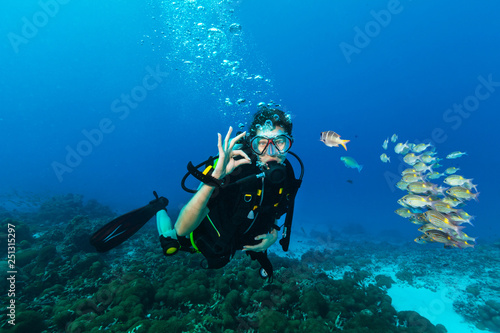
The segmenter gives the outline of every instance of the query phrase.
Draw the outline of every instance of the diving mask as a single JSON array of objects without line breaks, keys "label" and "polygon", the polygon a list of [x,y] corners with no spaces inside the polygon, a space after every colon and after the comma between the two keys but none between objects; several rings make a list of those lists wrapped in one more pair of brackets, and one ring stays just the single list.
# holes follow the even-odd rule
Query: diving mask
[{"label": "diving mask", "polygon": [[293,138],[286,134],[280,134],[280,135],[269,137],[271,136],[261,136],[263,135],[256,136],[250,140],[250,147],[254,153],[258,155],[262,155],[265,153],[269,156],[273,156],[282,155],[286,154],[290,149],[293,142]]}]

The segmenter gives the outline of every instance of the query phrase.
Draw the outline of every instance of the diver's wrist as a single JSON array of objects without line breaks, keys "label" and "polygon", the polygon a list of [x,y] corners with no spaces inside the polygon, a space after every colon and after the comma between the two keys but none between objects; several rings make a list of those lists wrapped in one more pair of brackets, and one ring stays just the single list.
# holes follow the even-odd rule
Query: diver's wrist
[{"label": "diver's wrist", "polygon": [[223,173],[216,171],[218,170],[214,170],[214,172],[210,175],[214,178],[218,180],[222,180],[223,177],[224,179],[224,175],[221,174]]}]

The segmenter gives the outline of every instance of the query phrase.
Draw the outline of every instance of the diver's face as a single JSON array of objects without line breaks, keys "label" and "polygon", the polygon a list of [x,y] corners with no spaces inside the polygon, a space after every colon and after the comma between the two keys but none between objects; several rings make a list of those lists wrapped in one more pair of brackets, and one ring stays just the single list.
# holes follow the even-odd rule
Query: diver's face
[{"label": "diver's face", "polygon": [[[275,155],[273,154],[272,156],[268,155],[269,151],[269,149],[265,149],[264,153],[261,155],[257,155],[258,159],[261,163],[267,164],[267,163],[272,161],[280,163],[284,162],[286,158],[286,152],[285,154]],[[285,130],[280,126],[275,126],[274,130],[271,131],[267,130],[266,131],[258,130],[256,132],[256,136],[262,136],[270,138],[275,137],[279,135],[286,134]]]}]

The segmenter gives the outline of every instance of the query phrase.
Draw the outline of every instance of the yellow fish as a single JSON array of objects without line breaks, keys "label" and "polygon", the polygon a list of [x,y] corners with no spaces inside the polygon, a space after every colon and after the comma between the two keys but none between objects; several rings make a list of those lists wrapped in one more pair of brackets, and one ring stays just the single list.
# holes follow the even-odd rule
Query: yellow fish
[{"label": "yellow fish", "polygon": [[465,179],[463,176],[459,175],[451,175],[447,177],[442,181],[445,183],[452,186],[461,186],[472,181],[472,179]]},{"label": "yellow fish", "polygon": [[438,163],[437,158],[434,157],[430,155],[424,154],[421,157],[421,161],[427,164]]},{"label": "yellow fish", "polygon": [[478,198],[479,192],[475,193],[473,193],[468,189],[464,187],[460,186],[454,186],[447,190],[446,193],[459,199],[463,199],[468,200],[473,199],[477,201],[478,201],[477,196]]},{"label": "yellow fish", "polygon": [[416,173],[417,171],[413,168],[407,168],[409,169],[405,169],[402,173],[403,177],[405,174],[412,173]]},{"label": "yellow fish", "polygon": [[418,156],[413,153],[408,153],[408,154],[404,156],[403,160],[408,164],[412,166],[416,164],[420,159],[420,156]]},{"label": "yellow fish", "polygon": [[[471,222],[471,221],[474,217],[462,211],[463,212],[450,212],[448,216],[454,223],[460,225],[464,223],[467,223],[473,226],[474,226]],[[463,218],[462,213],[464,213],[468,215],[470,217],[464,217]]]},{"label": "yellow fish", "polygon": [[426,219],[424,214],[422,213],[415,213],[414,216],[410,217],[409,220],[411,223],[419,225],[423,225],[428,224],[428,221]]},{"label": "yellow fish", "polygon": [[410,206],[404,202],[403,201],[401,197],[397,202],[399,204],[405,208],[411,208],[411,206]]},{"label": "yellow fish", "polygon": [[325,132],[321,132],[320,142],[321,140],[326,146],[331,147],[338,147],[339,144],[343,146],[346,151],[347,151],[346,144],[351,141],[349,140],[344,140],[340,139],[340,135],[333,131],[323,131]]},{"label": "yellow fish", "polygon": [[432,146],[433,145],[429,143],[429,144],[422,143],[417,145],[412,148],[412,151],[418,153],[422,152],[427,149],[427,148]]},{"label": "yellow fish", "polygon": [[445,172],[445,173],[450,175],[456,173],[459,169],[460,171],[460,168],[450,167],[446,169]]},{"label": "yellow fish", "polygon": [[438,230],[444,232],[446,232],[446,230],[442,228],[436,226],[431,223],[427,223],[423,225],[417,230],[423,233],[430,230]]},{"label": "yellow fish", "polygon": [[475,242],[475,241],[477,237],[475,238],[471,237],[464,233],[463,232],[461,236],[455,235],[457,236],[455,236],[458,241],[470,241]]},{"label": "yellow fish", "polygon": [[403,145],[403,143],[399,143],[394,147],[394,151],[398,154],[402,154],[405,150],[405,149],[409,149],[408,142],[407,140]]},{"label": "yellow fish", "polygon": [[435,241],[441,243],[447,244],[449,243],[453,243],[453,238],[448,234],[439,230],[429,230],[425,232],[425,234]]},{"label": "yellow fish", "polygon": [[413,214],[408,208],[400,208],[396,210],[395,209],[395,213],[399,215],[404,218],[408,218],[414,216],[414,212]]},{"label": "yellow fish", "polygon": [[404,203],[414,208],[421,208],[427,206],[429,203],[426,197],[415,195],[409,194],[400,199],[404,202]]},{"label": "yellow fish", "polygon": [[466,241],[456,240],[455,246],[461,249],[465,248],[470,247],[474,248],[474,244],[471,244]]},{"label": "yellow fish", "polygon": [[422,177],[420,174],[416,173],[408,173],[403,176],[402,180],[407,183],[411,183],[419,181],[424,181],[426,177]]},{"label": "yellow fish", "polygon": [[425,194],[429,192],[433,192],[435,189],[435,185],[432,183],[428,182],[416,181],[418,182],[413,182],[408,185],[408,190],[413,193],[418,194]]},{"label": "yellow fish", "polygon": [[409,184],[410,183],[407,183],[403,181],[400,181],[396,183],[396,187],[397,187],[402,190],[407,190],[407,188]]},{"label": "yellow fish", "polygon": [[455,159],[468,154],[465,152],[456,151],[454,152],[453,152],[449,154],[448,154],[446,158],[449,159]]},{"label": "yellow fish", "polygon": [[461,210],[457,212],[463,219],[468,219],[470,220],[474,218],[474,216],[472,216],[466,212],[462,210]]},{"label": "yellow fish", "polygon": [[429,230],[424,233],[434,241],[437,242],[444,244],[445,249],[446,248],[450,248],[457,247],[461,249],[468,247],[474,247],[474,245],[470,244],[466,241],[457,240],[450,235],[446,233],[439,230]]},{"label": "yellow fish", "polygon": [[433,171],[432,169],[433,165],[429,165],[429,166],[423,162],[418,162],[413,165],[413,168],[418,172],[424,173],[428,171],[430,173],[434,172]]},{"label": "yellow fish", "polygon": [[383,142],[382,146],[384,150],[387,150],[388,146],[388,142],[389,140],[388,138]]},{"label": "yellow fish", "polygon": [[445,202],[441,200],[442,201],[437,201],[432,203],[432,208],[441,213],[448,214],[448,213],[457,212],[458,210],[454,208],[448,203]]},{"label": "yellow fish", "polygon": [[415,239],[414,241],[419,244],[423,244],[431,242],[433,242],[432,238],[425,234],[422,235],[416,238]]},{"label": "yellow fish", "polygon": [[432,172],[426,176],[428,177],[426,178],[433,179],[437,179],[443,176],[447,176],[445,174],[437,172]]},{"label": "yellow fish", "polygon": [[461,204],[463,202],[455,198],[449,197],[448,196],[444,198],[441,201],[447,204],[448,204],[452,207],[456,207]]},{"label": "yellow fish", "polygon": [[437,211],[433,210],[429,210],[424,213],[424,214],[427,220],[434,225],[441,228],[451,229],[455,231],[460,235],[462,234],[461,231],[462,227],[454,225],[451,220],[444,215]]}]

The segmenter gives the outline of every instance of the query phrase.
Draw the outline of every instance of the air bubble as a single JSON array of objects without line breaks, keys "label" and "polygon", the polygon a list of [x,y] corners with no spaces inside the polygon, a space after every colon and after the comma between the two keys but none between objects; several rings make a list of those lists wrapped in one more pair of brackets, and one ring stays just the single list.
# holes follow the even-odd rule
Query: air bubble
[{"label": "air bubble", "polygon": [[234,23],[229,26],[229,31],[232,33],[237,33],[241,31],[242,29],[241,25],[237,23]]}]

